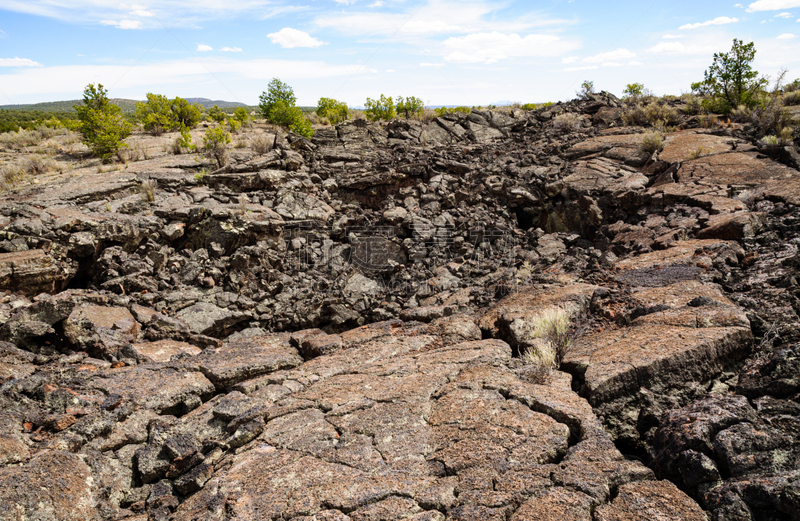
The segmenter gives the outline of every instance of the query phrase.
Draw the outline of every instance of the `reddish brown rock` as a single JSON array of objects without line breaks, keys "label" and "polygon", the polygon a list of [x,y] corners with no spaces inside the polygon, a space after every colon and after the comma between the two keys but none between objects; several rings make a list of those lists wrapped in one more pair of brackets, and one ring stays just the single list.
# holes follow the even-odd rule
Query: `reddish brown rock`
[{"label": "reddish brown rock", "polygon": [[132,344],[132,348],[142,357],[153,362],[166,362],[170,361],[171,357],[180,354],[187,354],[193,356],[202,353],[201,349],[191,344],[173,340],[160,340],[152,342]]},{"label": "reddish brown rock", "polygon": [[644,481],[622,485],[617,496],[610,505],[602,505],[596,511],[594,520],[601,521],[661,520],[668,521],[708,521],[705,513],[691,498],[681,491],[673,483],[666,481]]},{"label": "reddish brown rock", "polygon": [[43,250],[36,249],[25,251],[6,253],[0,253],[0,289],[9,290],[33,297],[41,293],[55,293],[64,289],[76,272],[76,266],[70,261],[57,261]]},{"label": "reddish brown rock", "polygon": [[0,519],[24,519],[34,521],[84,521],[88,519],[96,519],[98,514],[95,509],[94,484],[91,470],[78,455],[57,451],[47,451],[36,456],[24,466],[0,468]]}]

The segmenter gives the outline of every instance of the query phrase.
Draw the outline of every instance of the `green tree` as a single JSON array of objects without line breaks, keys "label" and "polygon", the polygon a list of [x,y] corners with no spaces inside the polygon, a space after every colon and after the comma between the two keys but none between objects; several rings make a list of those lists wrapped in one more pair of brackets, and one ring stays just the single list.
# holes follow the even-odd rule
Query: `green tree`
[{"label": "green tree", "polygon": [[282,82],[277,78],[273,78],[268,85],[268,90],[260,95],[259,100],[260,100],[259,107],[263,116],[268,120],[277,124],[282,124],[272,120],[272,112],[277,103],[281,102],[289,107],[294,107],[296,103],[296,97],[292,88],[288,85]]},{"label": "green tree", "polygon": [[623,91],[623,98],[633,98],[635,99],[641,96],[644,92],[645,88],[642,83],[634,83],[630,84],[627,84],[626,88]]},{"label": "green tree", "polygon": [[396,107],[397,113],[403,113],[406,119],[416,115],[422,114],[424,107],[423,101],[419,98],[413,96],[404,98],[402,96],[398,96],[396,102]]},{"label": "green tree", "polygon": [[319,117],[328,119],[331,124],[334,125],[342,121],[348,120],[349,110],[346,103],[330,98],[321,97],[315,112]]},{"label": "green tree", "polygon": [[128,146],[122,141],[131,134],[132,125],[122,117],[120,107],[111,103],[107,96],[107,90],[101,85],[88,84],[84,91],[82,105],[74,105],[80,121],[79,131],[83,136],[84,141],[94,153],[105,161],[115,155],[123,148]]},{"label": "green tree", "polygon": [[377,101],[367,97],[365,104],[365,111],[366,117],[372,121],[385,120],[392,119],[396,115],[394,102],[392,98],[382,95]]},{"label": "green tree", "polygon": [[728,113],[735,108],[742,105],[752,108],[758,104],[760,97],[768,83],[767,78],[758,78],[758,72],[752,69],[751,64],[754,59],[756,51],[753,41],[745,45],[741,40],[734,39],[731,50],[726,53],[714,53],[712,65],[705,71],[704,81],[692,84],[692,90],[698,94],[708,96],[703,103],[706,108],[715,112]]},{"label": "green tree", "polygon": [[585,80],[581,85],[581,89],[576,93],[580,98],[585,100],[589,99],[594,92],[594,81]]},{"label": "green tree", "polygon": [[147,93],[147,102],[136,102],[136,118],[142,123],[145,130],[155,135],[161,135],[162,133],[179,127],[178,121],[176,116],[172,109],[173,102],[163,95]]},{"label": "green tree", "polygon": [[214,105],[214,106],[210,108],[208,112],[208,116],[214,121],[218,123],[224,122],[226,118],[226,114],[218,105]]},{"label": "green tree", "polygon": [[242,107],[237,107],[234,111],[233,117],[242,125],[244,125],[248,123],[250,119],[250,115],[246,108]]},{"label": "green tree", "polygon": [[177,120],[178,127],[183,126],[191,129],[197,126],[202,117],[203,109],[199,104],[191,104],[185,99],[177,97],[172,102],[171,108]]}]

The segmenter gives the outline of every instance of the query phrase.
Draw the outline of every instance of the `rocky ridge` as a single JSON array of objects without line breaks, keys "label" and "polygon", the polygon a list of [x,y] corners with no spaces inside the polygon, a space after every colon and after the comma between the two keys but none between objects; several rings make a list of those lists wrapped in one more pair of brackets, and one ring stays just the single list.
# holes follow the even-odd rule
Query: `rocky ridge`
[{"label": "rocky ridge", "polygon": [[[444,519],[798,519],[798,321],[798,213],[800,178],[793,150],[760,149],[738,128],[702,128],[691,118],[666,137],[664,150],[652,157],[639,151],[641,128],[621,126],[621,101],[605,94],[540,110],[447,115],[432,122],[350,123],[317,132],[313,140],[275,134],[269,153],[234,149],[229,167],[203,176],[210,163],[198,156],[161,157],[130,164],[125,171],[77,177],[6,196],[0,203],[0,322],[0,519],[294,519],[299,520]],[[534,315],[555,305],[582,310],[562,370],[543,376],[520,361]],[[565,132],[552,122],[565,111],[579,115],[582,127]],[[144,179],[158,183],[152,202],[138,191]]]}]

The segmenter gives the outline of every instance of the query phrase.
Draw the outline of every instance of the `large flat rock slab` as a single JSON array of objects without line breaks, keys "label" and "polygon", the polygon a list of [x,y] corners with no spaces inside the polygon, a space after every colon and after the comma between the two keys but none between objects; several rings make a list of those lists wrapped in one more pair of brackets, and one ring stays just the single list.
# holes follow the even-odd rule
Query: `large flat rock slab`
[{"label": "large flat rock slab", "polygon": [[300,365],[303,361],[295,347],[290,345],[288,335],[263,336],[247,337],[224,344],[222,347],[206,349],[197,359],[199,366],[205,375],[219,388],[224,388],[245,380],[278,370],[291,368]]},{"label": "large flat rock slab", "polygon": [[199,405],[203,399],[210,397],[216,388],[200,371],[175,365],[153,363],[102,371],[88,380],[91,386],[106,393],[120,396],[122,399],[159,412],[171,411],[184,412],[192,409]]}]

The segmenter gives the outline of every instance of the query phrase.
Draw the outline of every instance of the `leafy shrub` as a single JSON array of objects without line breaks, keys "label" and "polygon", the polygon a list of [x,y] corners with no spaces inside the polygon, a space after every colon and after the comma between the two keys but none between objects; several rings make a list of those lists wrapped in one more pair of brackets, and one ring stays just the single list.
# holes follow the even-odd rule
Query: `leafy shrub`
[{"label": "leafy shrub", "polygon": [[398,96],[396,102],[396,110],[398,114],[404,114],[405,118],[407,119],[413,116],[417,116],[423,113],[424,107],[423,101],[419,98],[413,96],[404,98],[402,96]]},{"label": "leafy shrub", "polygon": [[273,78],[268,85],[268,90],[260,95],[259,100],[260,100],[259,107],[264,118],[273,123],[287,126],[292,122],[282,123],[274,120],[272,113],[278,103],[281,103],[283,107],[295,107],[296,101],[296,97],[292,88],[288,85],[282,82],[277,78]]},{"label": "leafy shrub", "polygon": [[215,105],[208,110],[208,115],[211,120],[217,123],[221,123],[225,121],[227,117],[226,113],[217,105]]},{"label": "leafy shrub", "polygon": [[248,124],[250,120],[250,115],[248,111],[243,107],[237,107],[234,111],[233,118],[238,121],[241,126],[244,126]]},{"label": "leafy shrub", "polygon": [[10,190],[21,183],[26,179],[27,175],[23,169],[15,165],[5,165],[0,168],[0,191],[5,191]]},{"label": "leafy shrub", "polygon": [[136,117],[142,124],[145,130],[157,136],[164,132],[178,127],[178,122],[175,114],[172,109],[172,101],[162,95],[150,93],[146,93],[147,102],[136,102]]},{"label": "leafy shrub", "polygon": [[206,131],[203,137],[204,147],[209,157],[215,159],[220,169],[228,163],[228,150],[227,145],[231,143],[231,136],[223,127],[216,127]]},{"label": "leafy shrub", "polygon": [[446,114],[451,113],[458,113],[469,114],[473,111],[471,107],[461,106],[456,107],[440,107],[434,109],[436,116],[440,117]]},{"label": "leafy shrub", "polygon": [[176,138],[174,144],[173,149],[173,153],[177,155],[182,153],[185,151],[196,151],[197,147],[193,142],[189,129],[185,126],[181,126],[180,132],[180,136]]},{"label": "leafy shrub", "polygon": [[626,88],[623,91],[623,98],[633,98],[635,99],[640,97],[643,95],[645,88],[642,83],[633,83],[631,84],[627,84]]},{"label": "leafy shrub", "polygon": [[743,105],[752,108],[756,106],[767,84],[767,79],[758,77],[758,72],[752,69],[751,64],[754,59],[756,51],[753,42],[745,44],[740,40],[734,38],[731,50],[727,53],[714,53],[712,65],[705,71],[704,81],[692,84],[692,91],[708,97],[703,102],[704,107],[714,112],[728,113],[736,107]]},{"label": "leafy shrub", "polygon": [[575,113],[564,113],[556,116],[553,120],[553,127],[557,130],[564,132],[574,131],[580,129],[583,123],[581,116]]},{"label": "leafy shrub", "polygon": [[639,145],[639,149],[640,151],[651,155],[662,150],[663,150],[663,143],[664,137],[662,133],[658,131],[650,131],[644,133]]},{"label": "leafy shrub", "polygon": [[396,116],[394,100],[390,97],[382,95],[377,101],[370,98],[366,99],[364,112],[367,118],[372,121],[385,120],[390,120]]},{"label": "leafy shrub", "polygon": [[318,105],[315,112],[319,117],[327,119],[331,125],[335,125],[343,121],[347,120],[349,113],[349,109],[345,103],[331,98],[321,97],[318,102]]},{"label": "leafy shrub", "polygon": [[734,109],[730,113],[730,115],[733,120],[737,122],[746,122],[750,120],[752,116],[753,112],[750,108],[744,105],[740,105]]},{"label": "leafy shrub", "polygon": [[228,118],[227,120],[230,130],[231,133],[238,134],[241,128],[241,122],[238,120],[234,118]]},{"label": "leafy shrub", "polygon": [[90,84],[84,89],[83,104],[74,106],[77,112],[80,123],[80,131],[85,142],[95,154],[105,161],[117,153],[126,146],[122,141],[131,134],[132,125],[121,116],[121,110],[119,106],[111,104],[107,96],[107,92],[101,84]]},{"label": "leafy shrub", "polygon": [[301,110],[300,114],[289,127],[291,131],[308,139],[312,138],[315,132],[308,118],[303,115]]}]

